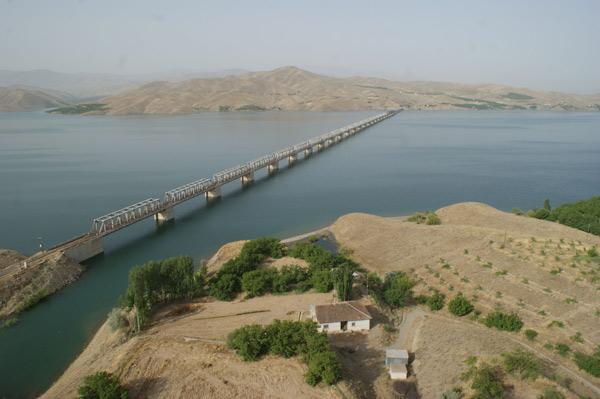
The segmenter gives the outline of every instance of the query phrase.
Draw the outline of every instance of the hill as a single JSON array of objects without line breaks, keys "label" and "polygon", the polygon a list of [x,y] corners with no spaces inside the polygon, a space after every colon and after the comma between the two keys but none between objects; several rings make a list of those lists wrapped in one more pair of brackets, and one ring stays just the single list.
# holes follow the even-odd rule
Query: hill
[{"label": "hill", "polygon": [[0,112],[16,112],[35,111],[49,108],[66,106],[72,104],[58,93],[50,93],[41,89],[17,87],[0,87]]},{"label": "hill", "polygon": [[250,73],[209,79],[195,79],[178,82],[156,81],[102,100],[108,107],[107,114],[119,115],[132,114],[186,114],[204,111],[256,110],[350,111],[399,108],[422,109],[538,109],[561,110],[600,110],[600,96],[589,96],[549,92],[541,92],[500,85],[471,85],[435,82],[399,82],[382,79],[357,77],[347,78],[337,78],[317,74],[294,67],[283,67],[271,71]]},{"label": "hill", "polygon": [[[366,297],[361,298],[374,316],[374,326],[368,334],[332,334],[329,339],[342,364],[343,381],[334,387],[310,387],[301,380],[306,367],[297,359],[286,359],[270,356],[253,363],[244,362],[225,346],[225,337],[234,329],[247,324],[268,324],[274,319],[296,320],[305,317],[310,304],[331,302],[332,294],[295,293],[247,298],[238,297],[231,303],[207,298],[169,305],[155,313],[148,329],[128,339],[112,331],[108,322],[102,327],[86,349],[43,397],[71,397],[85,375],[102,370],[116,373],[134,397],[264,397],[396,397],[392,391],[402,391],[402,384],[392,384],[383,365],[385,347],[406,347],[413,355],[411,383],[416,383],[422,399],[438,399],[443,391],[458,386],[468,389],[460,377],[470,367],[464,362],[470,355],[489,362],[498,361],[502,353],[519,349],[528,350],[544,363],[543,376],[534,381],[508,375],[504,377],[512,397],[535,398],[548,387],[554,387],[568,398],[600,395],[600,380],[578,369],[571,358],[572,351],[591,353],[600,339],[600,310],[598,264],[585,255],[587,249],[600,244],[600,238],[556,223],[502,212],[483,204],[464,202],[437,210],[442,225],[415,224],[403,217],[387,218],[364,214],[351,214],[341,217],[328,229],[347,253],[369,271],[382,276],[389,272],[404,271],[418,282],[414,289],[418,295],[435,288],[451,299],[460,291],[473,302],[476,311],[469,317],[455,317],[445,310],[433,312],[423,306],[411,306],[395,313],[380,312]],[[519,314],[525,329],[535,329],[539,336],[529,341],[523,333],[499,331],[479,323],[478,317],[498,309]],[[208,263],[209,269],[215,270],[240,252],[242,243],[226,244]],[[355,283],[355,298],[364,294],[364,290]]]}]

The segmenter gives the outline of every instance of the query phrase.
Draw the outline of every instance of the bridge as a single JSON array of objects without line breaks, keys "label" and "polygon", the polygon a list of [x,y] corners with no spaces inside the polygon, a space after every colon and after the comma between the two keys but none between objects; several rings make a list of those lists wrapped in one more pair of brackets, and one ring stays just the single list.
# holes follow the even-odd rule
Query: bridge
[{"label": "bridge", "polygon": [[103,252],[102,238],[117,231],[148,218],[153,217],[159,223],[172,220],[174,216],[173,208],[177,205],[199,196],[203,196],[207,199],[221,197],[221,187],[226,184],[239,179],[243,185],[250,182],[254,179],[255,172],[264,168],[270,173],[277,171],[281,162],[287,160],[289,166],[297,161],[300,156],[307,157],[316,151],[322,150],[397,114],[401,110],[395,110],[382,113],[321,135],[231,168],[217,172],[211,177],[194,181],[167,191],[162,199],[149,198],[94,219],[90,231],[84,234],[29,257],[25,262],[12,265],[0,271],[0,279],[40,264],[54,254],[60,251],[78,262],[91,258]]}]

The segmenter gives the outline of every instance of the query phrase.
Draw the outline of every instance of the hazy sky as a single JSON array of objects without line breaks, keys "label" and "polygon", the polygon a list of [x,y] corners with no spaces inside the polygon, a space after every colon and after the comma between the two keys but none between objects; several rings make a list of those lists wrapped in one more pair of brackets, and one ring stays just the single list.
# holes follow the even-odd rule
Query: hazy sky
[{"label": "hazy sky", "polygon": [[250,0],[246,1],[58,0],[0,0],[0,69],[22,70],[47,69],[64,72],[101,72],[130,74],[175,71],[205,71],[227,69],[266,70],[285,65],[293,65],[319,71],[340,74],[359,73],[399,79],[503,83],[534,88],[581,92],[600,92],[600,0],[441,1],[270,1]]}]

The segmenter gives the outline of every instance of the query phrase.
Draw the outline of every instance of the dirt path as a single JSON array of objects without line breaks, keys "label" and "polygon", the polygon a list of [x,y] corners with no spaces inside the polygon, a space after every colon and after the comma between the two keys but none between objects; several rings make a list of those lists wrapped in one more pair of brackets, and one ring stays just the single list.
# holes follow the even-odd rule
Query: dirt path
[{"label": "dirt path", "polygon": [[399,328],[398,336],[397,337],[393,344],[393,348],[403,349],[405,348],[411,351],[414,349],[414,340],[417,334],[419,323],[426,317],[426,313],[421,309],[415,307],[403,312],[403,318]]}]

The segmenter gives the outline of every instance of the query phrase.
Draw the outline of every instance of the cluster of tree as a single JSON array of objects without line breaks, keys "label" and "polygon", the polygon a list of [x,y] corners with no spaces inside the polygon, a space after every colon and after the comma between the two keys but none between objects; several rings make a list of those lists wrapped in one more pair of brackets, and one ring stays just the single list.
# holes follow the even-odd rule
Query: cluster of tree
[{"label": "cluster of tree", "polygon": [[435,212],[429,211],[425,212],[418,212],[410,216],[407,220],[411,222],[414,222],[418,224],[435,225],[441,225],[441,220]]},{"label": "cluster of tree", "polygon": [[515,351],[502,354],[502,362],[505,369],[508,373],[518,376],[523,380],[535,380],[542,375],[542,365],[538,359],[530,352],[520,349],[516,349]]},{"label": "cluster of tree", "polygon": [[307,270],[297,266],[285,266],[279,271],[273,268],[259,268],[260,264],[268,257],[278,258],[286,254],[286,247],[274,238],[265,237],[250,241],[244,245],[239,256],[225,263],[221,268],[209,281],[210,294],[220,300],[233,300],[238,293],[244,291],[250,297],[259,296],[269,292],[278,293],[283,293],[295,290],[303,292],[313,288],[319,292],[328,292],[335,288],[340,301],[350,300],[353,280],[353,273],[360,269],[359,265],[343,255],[335,255],[319,247],[313,243],[305,242],[297,244],[290,249],[288,255],[308,261],[309,267]]},{"label": "cluster of tree", "polygon": [[590,355],[580,352],[576,352],[574,355],[574,360],[578,367],[583,370],[592,375],[600,378],[600,345],[594,354]]},{"label": "cluster of tree", "polygon": [[437,311],[443,309],[445,302],[445,295],[436,290],[435,289],[431,295],[420,295],[415,298],[418,303],[424,304],[428,306],[432,311]]},{"label": "cluster of tree", "polygon": [[308,321],[301,322],[276,320],[271,324],[264,327],[260,325],[247,325],[233,331],[228,337],[227,343],[229,348],[234,349],[239,356],[246,361],[255,361],[267,354],[289,358],[295,356],[301,356],[302,360],[308,365],[308,371],[305,377],[307,382],[313,386],[321,382],[330,385],[339,380],[341,376],[341,367],[334,352],[330,348],[326,333],[318,333],[316,323]]},{"label": "cluster of tree", "polygon": [[328,292],[335,288],[339,301],[346,301],[351,299],[351,294],[355,272],[362,271],[360,265],[353,261],[343,254],[334,254],[310,242],[304,242],[294,245],[289,251],[289,255],[293,257],[305,260],[309,266],[308,271],[310,284],[317,292]]},{"label": "cluster of tree", "polygon": [[583,200],[572,203],[563,204],[552,210],[549,199],[545,199],[543,207],[530,210],[527,214],[528,216],[552,221],[556,221],[562,224],[587,232],[600,236],[600,195],[587,200]]},{"label": "cluster of tree", "polygon": [[279,271],[274,268],[270,268],[258,269],[244,273],[241,280],[241,288],[249,298],[257,296],[261,296],[268,292],[279,293],[285,293],[294,290],[301,292],[305,291],[310,288],[309,274],[307,270],[296,265],[285,265]]},{"label": "cluster of tree", "polygon": [[139,331],[154,307],[158,304],[164,303],[183,298],[190,298],[202,294],[204,280],[202,271],[195,273],[192,257],[187,256],[179,256],[165,259],[161,261],[150,261],[143,265],[132,268],[129,274],[128,287],[124,298],[125,304],[128,308],[136,307],[136,330]]},{"label": "cluster of tree", "polygon": [[397,308],[406,306],[414,300],[413,295],[413,289],[415,282],[404,272],[387,273],[383,281],[379,276],[374,273],[368,274],[368,285],[369,293],[375,300],[378,304],[387,306],[391,308]]},{"label": "cluster of tree", "polygon": [[483,323],[488,327],[493,327],[499,330],[515,332],[520,331],[523,326],[523,322],[520,318],[516,313],[512,313],[508,314],[500,311],[494,311],[488,314],[483,320]]},{"label": "cluster of tree", "polygon": [[83,399],[128,399],[129,397],[128,390],[124,387],[121,384],[118,377],[108,372],[98,372],[93,374],[86,376],[82,385],[78,389],[78,398]]},{"label": "cluster of tree", "polygon": [[241,251],[240,255],[226,262],[214,276],[210,279],[209,284],[210,294],[216,298],[222,300],[231,301],[242,289],[242,279],[244,274],[250,272],[255,271],[258,267],[267,257],[279,258],[285,255],[285,247],[277,238],[263,237],[245,243]]}]

